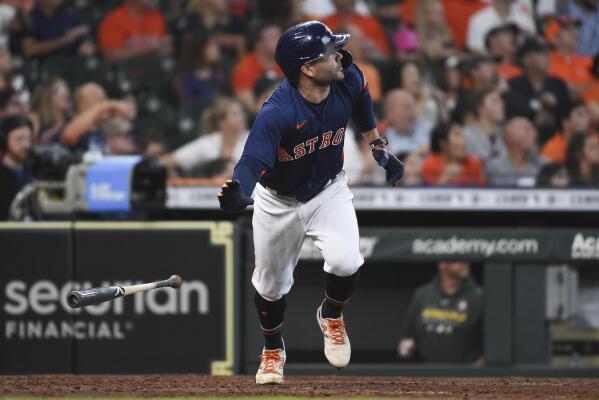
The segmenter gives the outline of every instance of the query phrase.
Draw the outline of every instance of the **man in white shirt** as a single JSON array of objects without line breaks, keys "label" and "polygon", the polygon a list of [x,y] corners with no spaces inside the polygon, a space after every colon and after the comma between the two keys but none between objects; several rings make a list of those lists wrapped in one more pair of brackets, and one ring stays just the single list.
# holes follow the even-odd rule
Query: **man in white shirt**
[{"label": "man in white shirt", "polygon": [[467,39],[467,46],[471,51],[484,52],[485,48],[484,40],[486,33],[494,27],[499,26],[508,22],[512,22],[518,25],[520,29],[532,33],[536,31],[532,7],[526,2],[511,0],[494,0],[490,6],[479,11],[470,17],[468,28]]}]

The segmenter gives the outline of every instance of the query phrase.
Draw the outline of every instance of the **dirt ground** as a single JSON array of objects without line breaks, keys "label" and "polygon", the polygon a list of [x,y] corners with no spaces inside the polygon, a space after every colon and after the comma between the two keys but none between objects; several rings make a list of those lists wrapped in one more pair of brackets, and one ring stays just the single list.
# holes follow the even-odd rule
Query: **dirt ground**
[{"label": "dirt ground", "polygon": [[345,398],[354,396],[375,397],[381,396],[426,399],[443,398],[470,399],[599,399],[599,379],[547,379],[525,378],[417,378],[395,377],[315,377],[295,376],[286,378],[285,384],[278,386],[257,386],[251,376],[216,377],[201,375],[154,375],[132,376],[96,375],[36,375],[32,376],[0,376],[0,397],[11,396],[42,396],[46,397],[79,396],[157,397],[208,396],[273,396],[340,397]]}]

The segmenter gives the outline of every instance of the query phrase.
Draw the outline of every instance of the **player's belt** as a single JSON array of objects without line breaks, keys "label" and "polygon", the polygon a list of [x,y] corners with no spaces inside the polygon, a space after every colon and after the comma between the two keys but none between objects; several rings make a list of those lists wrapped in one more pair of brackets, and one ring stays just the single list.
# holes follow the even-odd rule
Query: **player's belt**
[{"label": "player's belt", "polygon": [[309,201],[320,193],[328,186],[337,180],[339,173],[338,175],[330,179],[325,185],[322,190],[312,194],[305,196],[299,196],[292,194],[288,194],[274,189],[265,185],[263,185],[269,192],[275,195],[284,199],[297,201],[300,202],[305,203]]}]

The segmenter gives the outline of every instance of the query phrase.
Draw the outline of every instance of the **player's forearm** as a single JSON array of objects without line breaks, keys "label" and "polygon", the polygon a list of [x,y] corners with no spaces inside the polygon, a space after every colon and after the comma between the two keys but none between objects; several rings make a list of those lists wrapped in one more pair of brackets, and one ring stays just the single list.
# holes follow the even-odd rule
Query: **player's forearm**
[{"label": "player's forearm", "polygon": [[70,123],[65,128],[62,135],[61,140],[63,144],[69,147],[74,146],[78,141],[84,135],[98,123],[103,113],[109,109],[110,105],[109,101],[104,101],[99,103],[80,114],[74,117]]},{"label": "player's forearm", "polygon": [[374,128],[374,129],[367,131],[361,133],[362,136],[367,143],[371,143],[375,140],[379,138],[380,138],[379,133],[377,128]]},{"label": "player's forearm", "polygon": [[251,197],[253,191],[262,171],[264,170],[264,166],[262,162],[248,155],[243,155],[235,167],[232,179],[240,182],[241,189],[246,197]]}]

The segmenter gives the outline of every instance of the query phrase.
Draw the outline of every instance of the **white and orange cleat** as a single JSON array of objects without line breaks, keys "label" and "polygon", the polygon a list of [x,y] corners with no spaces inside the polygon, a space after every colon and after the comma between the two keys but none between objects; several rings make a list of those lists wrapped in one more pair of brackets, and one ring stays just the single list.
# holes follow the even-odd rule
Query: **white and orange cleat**
[{"label": "white and orange cleat", "polygon": [[343,316],[342,317],[335,319],[322,318],[322,304],[317,310],[316,316],[318,324],[324,336],[324,352],[326,357],[330,364],[337,368],[342,368],[348,365],[351,355],[351,348],[349,338],[346,331]]},{"label": "white and orange cleat", "polygon": [[284,377],[284,366],[286,359],[286,351],[281,349],[271,350],[263,349],[260,359],[260,365],[256,375],[256,384],[279,384],[283,383]]}]

